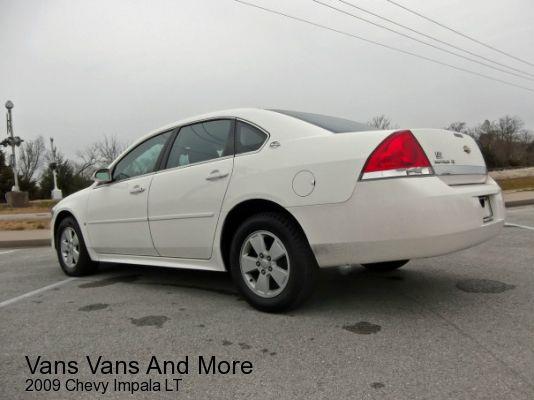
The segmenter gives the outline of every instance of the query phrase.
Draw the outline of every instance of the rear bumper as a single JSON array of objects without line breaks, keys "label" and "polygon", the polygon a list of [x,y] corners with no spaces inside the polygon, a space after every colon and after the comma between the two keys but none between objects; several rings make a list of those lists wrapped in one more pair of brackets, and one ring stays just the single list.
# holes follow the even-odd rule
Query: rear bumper
[{"label": "rear bumper", "polygon": [[[429,257],[449,253],[474,246],[498,235],[504,223],[505,211],[500,188],[491,178],[484,184],[457,186],[449,186],[437,177],[407,178],[359,182],[352,196],[347,202],[335,204],[295,207],[289,209],[302,226],[320,267]],[[479,196],[489,196],[493,214],[493,219],[484,223],[484,213],[479,201]]]}]

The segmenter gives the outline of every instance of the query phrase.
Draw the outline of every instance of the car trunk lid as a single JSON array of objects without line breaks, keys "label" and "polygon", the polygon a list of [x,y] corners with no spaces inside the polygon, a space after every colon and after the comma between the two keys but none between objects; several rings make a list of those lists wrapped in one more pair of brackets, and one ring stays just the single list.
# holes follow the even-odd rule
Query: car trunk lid
[{"label": "car trunk lid", "polygon": [[411,131],[417,139],[427,156],[436,175],[446,183],[450,185],[478,184],[486,182],[487,177],[487,171],[484,159],[475,141],[468,135],[456,132],[438,129],[412,129]]}]

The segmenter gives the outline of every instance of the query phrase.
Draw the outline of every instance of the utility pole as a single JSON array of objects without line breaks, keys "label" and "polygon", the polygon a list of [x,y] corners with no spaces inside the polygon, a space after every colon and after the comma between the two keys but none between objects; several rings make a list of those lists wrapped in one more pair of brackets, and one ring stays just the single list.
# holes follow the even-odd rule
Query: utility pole
[{"label": "utility pole", "polygon": [[10,146],[12,151],[11,156],[10,165],[11,165],[14,177],[14,184],[11,191],[6,194],[6,199],[9,205],[16,207],[24,206],[28,204],[28,193],[20,191],[18,176],[16,157],[16,147],[19,147],[23,141],[20,137],[13,135],[12,110],[14,106],[12,101],[8,100],[5,104],[7,111],[6,117],[7,127],[7,139],[3,140],[0,144],[5,147]]},{"label": "utility pole", "polygon": [[51,196],[53,200],[61,200],[62,198],[62,191],[58,188],[57,181],[57,166],[56,153],[56,149],[54,145],[54,138],[50,137],[52,160],[50,167],[52,170],[53,177],[54,187],[51,193]]},{"label": "utility pole", "polygon": [[12,151],[10,164],[14,175],[14,186],[12,187],[12,191],[19,192],[20,190],[19,186],[17,169],[16,156],[16,147],[20,146],[23,141],[20,137],[14,136],[13,132],[12,115],[12,110],[14,106],[12,102],[8,100],[5,104],[7,111],[6,117],[7,121],[7,132],[8,138],[0,143],[5,147],[10,146]]}]

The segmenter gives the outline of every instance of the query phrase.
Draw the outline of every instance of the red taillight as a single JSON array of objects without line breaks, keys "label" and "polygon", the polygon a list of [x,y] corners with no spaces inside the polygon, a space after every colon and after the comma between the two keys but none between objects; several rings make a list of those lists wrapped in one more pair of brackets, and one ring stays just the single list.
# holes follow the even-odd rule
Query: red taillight
[{"label": "red taillight", "polygon": [[432,174],[432,169],[429,160],[414,135],[408,130],[395,132],[383,140],[370,156],[364,166],[361,179],[371,179],[406,176],[417,175],[427,175]]}]

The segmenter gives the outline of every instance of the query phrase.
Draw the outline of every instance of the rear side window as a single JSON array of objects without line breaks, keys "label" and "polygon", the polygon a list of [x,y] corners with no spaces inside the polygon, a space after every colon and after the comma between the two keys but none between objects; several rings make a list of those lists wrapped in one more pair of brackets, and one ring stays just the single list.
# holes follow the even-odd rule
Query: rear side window
[{"label": "rear side window", "polygon": [[233,120],[216,120],[198,123],[186,126],[180,129],[171,149],[166,167],[171,168],[193,164],[231,155],[233,154],[233,142],[232,138]]},{"label": "rear side window", "polygon": [[250,125],[241,121],[236,121],[236,154],[249,152],[258,150],[263,144],[267,138],[267,134],[257,128]]}]

